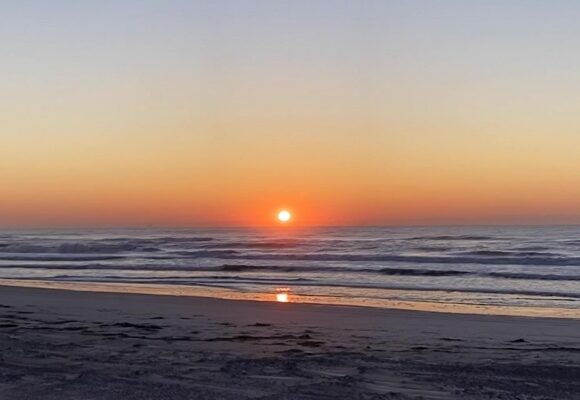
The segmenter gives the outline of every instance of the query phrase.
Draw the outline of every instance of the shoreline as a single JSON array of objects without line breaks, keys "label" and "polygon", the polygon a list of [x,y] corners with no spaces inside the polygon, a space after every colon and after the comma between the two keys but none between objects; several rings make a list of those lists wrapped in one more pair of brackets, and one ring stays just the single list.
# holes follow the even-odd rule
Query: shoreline
[{"label": "shoreline", "polygon": [[[386,309],[455,314],[501,316],[580,320],[580,310],[572,309],[528,307],[499,306],[412,301],[404,301],[384,299],[363,299],[328,296],[317,296],[290,294],[290,303],[304,304],[341,306]],[[38,280],[0,279],[0,287],[19,287],[103,293],[117,293],[140,294],[158,296],[168,296],[210,298],[239,301],[276,302],[275,292],[268,293],[250,292],[240,292],[224,288],[204,286],[169,285],[113,283],[72,282],[59,282]]]}]

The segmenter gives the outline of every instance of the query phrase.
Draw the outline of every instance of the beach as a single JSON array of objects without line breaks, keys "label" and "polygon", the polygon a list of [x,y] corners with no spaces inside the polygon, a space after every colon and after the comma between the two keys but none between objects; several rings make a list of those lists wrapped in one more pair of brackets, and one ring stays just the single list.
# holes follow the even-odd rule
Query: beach
[{"label": "beach", "polygon": [[199,297],[90,292],[2,286],[0,290],[0,399],[413,399],[580,399],[580,320],[439,313],[347,306],[225,300]]},{"label": "beach", "polygon": [[335,0],[124,1],[0,1],[0,90],[0,400],[580,400],[580,22],[580,1]]}]

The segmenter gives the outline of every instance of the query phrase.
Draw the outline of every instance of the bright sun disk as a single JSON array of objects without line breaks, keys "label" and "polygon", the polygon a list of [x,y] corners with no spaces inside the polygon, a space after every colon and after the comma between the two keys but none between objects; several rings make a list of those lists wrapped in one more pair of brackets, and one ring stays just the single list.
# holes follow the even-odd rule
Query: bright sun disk
[{"label": "bright sun disk", "polygon": [[280,222],[289,222],[292,217],[292,216],[290,212],[286,210],[283,210],[279,212],[277,217]]}]

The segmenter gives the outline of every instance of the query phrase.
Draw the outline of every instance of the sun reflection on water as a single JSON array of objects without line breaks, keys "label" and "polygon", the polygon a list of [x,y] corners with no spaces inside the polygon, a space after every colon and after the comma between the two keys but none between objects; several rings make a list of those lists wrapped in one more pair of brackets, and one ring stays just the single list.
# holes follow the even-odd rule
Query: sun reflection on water
[{"label": "sun reflection on water", "polygon": [[278,302],[285,303],[289,302],[289,293],[288,293],[290,289],[288,288],[277,288],[276,291],[276,301]]},{"label": "sun reflection on water", "polygon": [[287,293],[277,293],[276,296],[276,300],[277,302],[281,302],[285,303],[289,301]]}]

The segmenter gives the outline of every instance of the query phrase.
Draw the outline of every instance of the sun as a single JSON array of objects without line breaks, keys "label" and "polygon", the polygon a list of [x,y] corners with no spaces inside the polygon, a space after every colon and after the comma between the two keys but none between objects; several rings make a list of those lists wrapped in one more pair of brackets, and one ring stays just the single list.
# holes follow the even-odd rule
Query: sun
[{"label": "sun", "polygon": [[279,221],[280,222],[285,223],[289,222],[292,218],[292,214],[287,210],[282,210],[278,213],[277,217]]}]

